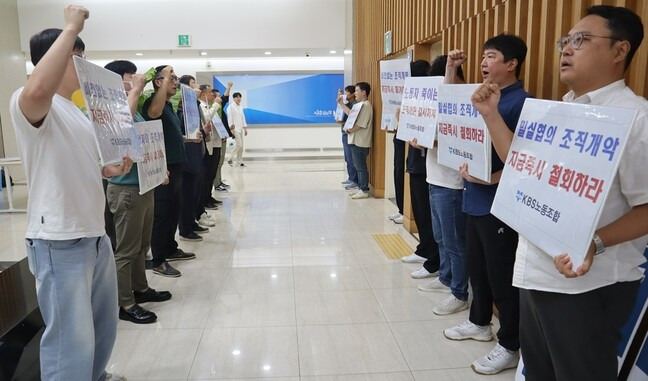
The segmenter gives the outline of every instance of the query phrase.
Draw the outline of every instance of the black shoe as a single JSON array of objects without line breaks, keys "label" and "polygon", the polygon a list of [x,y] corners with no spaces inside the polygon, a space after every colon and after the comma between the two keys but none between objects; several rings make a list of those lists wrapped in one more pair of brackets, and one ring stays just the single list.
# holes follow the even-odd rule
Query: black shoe
[{"label": "black shoe", "polygon": [[162,302],[171,299],[172,295],[169,291],[159,291],[159,292],[154,289],[149,287],[147,291],[143,292],[139,292],[135,291],[133,292],[135,300],[138,304],[149,302]]},{"label": "black shoe", "polygon": [[233,166],[233,161],[231,160],[229,160],[227,161],[228,165]]},{"label": "black shoe", "polygon": [[230,187],[231,186],[223,182],[221,182],[220,186],[222,186],[224,188],[229,189]]},{"label": "black shoe", "polygon": [[206,202],[209,203],[218,203],[217,200],[210,195],[207,199]]},{"label": "black shoe", "polygon": [[[188,260],[195,259],[196,255],[193,253],[186,253],[182,250],[181,249],[177,249],[177,250],[174,254],[170,255],[168,255],[166,259],[167,261]],[[194,233],[192,234],[194,234],[200,238],[202,238]]]},{"label": "black shoe", "polygon": [[243,163],[240,163],[239,166],[242,167],[247,167],[247,165]]},{"label": "black shoe", "polygon": [[207,233],[210,231],[209,228],[200,226],[201,225],[196,224],[192,229],[194,233],[201,234]]},{"label": "black shoe", "polygon": [[218,209],[218,205],[216,203],[212,202],[207,202],[205,205],[205,209],[208,210],[216,210]]},{"label": "black shoe", "polygon": [[126,310],[120,307],[119,312],[119,319],[132,322],[138,324],[147,324],[155,322],[157,319],[157,315],[154,313],[143,308],[137,304]]},{"label": "black shoe", "polygon": [[[198,242],[203,240],[203,238],[199,235],[194,232],[190,232],[189,234],[185,235],[180,235],[180,240],[187,241],[191,241]],[[168,257],[167,256],[167,260],[173,260]]]},{"label": "black shoe", "polygon": [[228,192],[227,188],[221,185],[220,185],[214,189],[218,192]]},{"label": "black shoe", "polygon": [[159,266],[153,268],[153,272],[156,274],[169,277],[180,277],[181,273],[165,261]]},{"label": "black shoe", "polygon": [[214,199],[212,202],[218,206],[222,205],[223,203],[223,201]]}]

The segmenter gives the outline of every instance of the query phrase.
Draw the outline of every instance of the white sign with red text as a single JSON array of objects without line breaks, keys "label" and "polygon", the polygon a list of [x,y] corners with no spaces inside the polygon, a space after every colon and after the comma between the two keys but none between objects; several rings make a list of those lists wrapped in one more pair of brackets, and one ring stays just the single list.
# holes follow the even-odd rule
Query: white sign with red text
[{"label": "white sign with red text", "polygon": [[507,157],[491,212],[535,245],[552,256],[569,253],[575,270],[581,265],[589,247],[604,204],[616,173],[623,150],[636,115],[636,110],[531,99],[527,99],[521,113],[510,150]]},{"label": "white sign with red text", "polygon": [[153,120],[155,121],[140,122],[134,124],[142,144],[143,154],[142,160],[137,163],[139,185],[139,189],[140,196],[163,183],[167,175],[167,170],[164,140],[163,128],[161,120]]},{"label": "white sign with red text", "polygon": [[380,61],[380,79],[382,106],[381,129],[392,131],[396,128],[396,116],[398,108],[401,106],[402,96],[406,78],[410,77],[410,61],[407,59],[397,59],[393,60],[388,60]]},{"label": "white sign with red text", "polygon": [[424,147],[433,147],[436,135],[437,123],[438,89],[443,82],[443,77],[410,77],[405,80],[405,85],[400,112],[397,135],[398,139],[408,142],[415,138],[418,144]]},{"label": "white sign with red text", "polygon": [[361,109],[364,103],[365,102],[359,102],[355,104],[354,104],[352,108],[344,125],[343,129],[346,131],[352,129],[355,124]]},{"label": "white sign with red text", "polygon": [[95,138],[103,165],[120,163],[126,155],[135,161],[139,161],[142,157],[142,149],[135,129],[133,125],[133,121],[122,79],[119,75],[100,66],[93,64],[78,56],[73,56],[74,63],[81,89],[87,108],[87,114],[93,125]]},{"label": "white sign with red text", "polygon": [[438,134],[438,162],[457,171],[463,163],[468,163],[468,170],[470,175],[483,181],[490,182],[491,172],[491,139],[482,116],[472,104],[471,96],[479,84],[444,84],[439,87],[439,98],[437,114]]}]

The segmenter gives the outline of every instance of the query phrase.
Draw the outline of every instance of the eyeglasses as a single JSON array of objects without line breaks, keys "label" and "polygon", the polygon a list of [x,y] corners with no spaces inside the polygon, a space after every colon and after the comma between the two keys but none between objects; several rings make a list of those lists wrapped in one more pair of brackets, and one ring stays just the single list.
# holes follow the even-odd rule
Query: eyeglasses
[{"label": "eyeglasses", "polygon": [[[174,82],[178,82],[179,80],[180,79],[176,76],[171,76],[171,81]],[[158,76],[160,77],[156,77],[155,80],[161,80],[165,78],[162,76]]]},{"label": "eyeglasses", "polygon": [[600,36],[584,33],[586,32],[577,32],[572,36],[565,36],[560,38],[557,42],[557,47],[560,53],[562,53],[569,43],[574,50],[578,50],[586,39],[594,37],[599,38],[603,38],[621,41],[619,38],[611,36]]}]

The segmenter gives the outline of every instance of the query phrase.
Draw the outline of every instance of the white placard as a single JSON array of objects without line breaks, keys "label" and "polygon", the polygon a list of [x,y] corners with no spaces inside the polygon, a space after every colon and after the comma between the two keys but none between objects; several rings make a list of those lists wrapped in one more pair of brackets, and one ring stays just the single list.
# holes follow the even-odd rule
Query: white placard
[{"label": "white placard", "polygon": [[405,82],[405,88],[403,92],[403,96],[398,127],[397,138],[404,141],[408,142],[415,138],[418,144],[424,147],[433,147],[436,134],[437,124],[438,88],[443,82],[444,77],[408,77]]},{"label": "white placard", "polygon": [[135,128],[142,144],[143,154],[142,160],[137,163],[139,186],[139,191],[140,195],[144,194],[162,183],[166,177],[167,170],[163,128],[161,120],[155,120],[151,121],[135,123]]},{"label": "white placard", "polygon": [[220,139],[225,139],[229,137],[229,134],[220,117],[217,112],[212,118],[212,125],[217,134]]},{"label": "white placard", "polygon": [[380,61],[381,94],[382,104],[381,129],[393,131],[396,127],[396,116],[397,110],[401,105],[403,91],[406,78],[410,77],[410,62],[406,59],[390,60]]},{"label": "white placard", "polygon": [[463,163],[468,163],[469,175],[490,183],[491,169],[491,143],[490,136],[482,116],[472,104],[470,98],[479,84],[472,84],[458,85],[444,84],[439,87],[439,101],[437,114],[438,130],[438,162],[457,171]]},{"label": "white placard", "polygon": [[343,130],[347,130],[351,129],[355,125],[357,118],[364,103],[365,102],[359,102],[355,104],[354,104],[352,108],[344,125]]},{"label": "white placard", "polygon": [[122,79],[118,74],[91,63],[77,56],[73,56],[74,63],[81,89],[87,108],[88,116],[93,124],[95,138],[103,165],[113,164],[122,162],[124,156],[128,156],[136,162],[142,159],[142,148],[135,129],[133,125],[133,121]]},{"label": "white placard", "polygon": [[589,247],[606,198],[617,170],[621,156],[636,114],[636,110],[527,99],[522,110],[491,212],[535,245],[552,256],[569,253],[575,269],[582,263]]},{"label": "white placard", "polygon": [[186,136],[187,139],[197,139],[200,132],[200,124],[201,120],[196,91],[188,86],[183,85],[181,86],[182,96],[182,105]]},{"label": "white placard", "polygon": [[338,122],[342,121],[344,116],[344,110],[340,104],[337,102],[341,97],[345,105],[347,103],[346,98],[344,93],[339,95],[338,96],[336,100],[336,108],[334,115],[335,117],[335,121]]}]

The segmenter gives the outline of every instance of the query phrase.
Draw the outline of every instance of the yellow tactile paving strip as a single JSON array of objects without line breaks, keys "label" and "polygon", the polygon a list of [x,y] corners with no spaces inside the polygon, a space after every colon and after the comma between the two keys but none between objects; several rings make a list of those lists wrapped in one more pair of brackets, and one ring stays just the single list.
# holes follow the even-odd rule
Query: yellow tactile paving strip
[{"label": "yellow tactile paving strip", "polygon": [[411,254],[413,250],[405,241],[400,235],[396,234],[373,234],[374,238],[382,249],[386,256],[391,259],[398,259],[404,256]]}]

